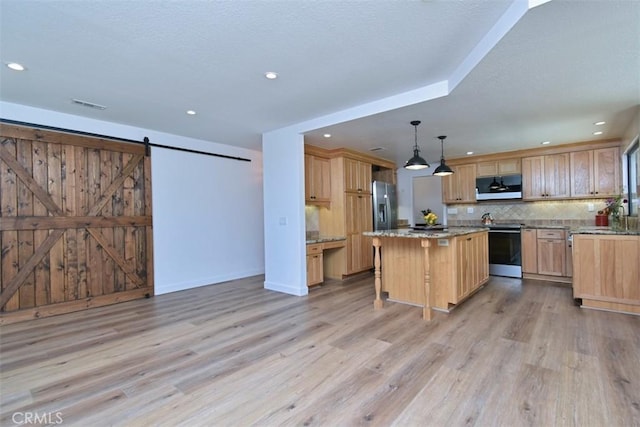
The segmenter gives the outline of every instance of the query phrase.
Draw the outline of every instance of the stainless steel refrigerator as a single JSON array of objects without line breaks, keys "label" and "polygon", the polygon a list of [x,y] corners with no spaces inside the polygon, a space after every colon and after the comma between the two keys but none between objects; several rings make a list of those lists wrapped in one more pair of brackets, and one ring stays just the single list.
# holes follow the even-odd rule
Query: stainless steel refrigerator
[{"label": "stainless steel refrigerator", "polygon": [[397,194],[395,185],[389,183],[378,181],[373,181],[373,221],[374,231],[397,229],[398,213],[398,209]]}]

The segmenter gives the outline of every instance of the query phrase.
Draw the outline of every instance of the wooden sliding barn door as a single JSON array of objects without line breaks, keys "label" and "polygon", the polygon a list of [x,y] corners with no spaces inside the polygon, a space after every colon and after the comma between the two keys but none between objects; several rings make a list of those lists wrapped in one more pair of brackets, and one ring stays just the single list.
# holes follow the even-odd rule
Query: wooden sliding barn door
[{"label": "wooden sliding barn door", "polygon": [[153,274],[150,158],[145,156],[145,146],[71,134],[0,124],[0,322],[5,323],[52,315],[144,297],[153,294]]}]

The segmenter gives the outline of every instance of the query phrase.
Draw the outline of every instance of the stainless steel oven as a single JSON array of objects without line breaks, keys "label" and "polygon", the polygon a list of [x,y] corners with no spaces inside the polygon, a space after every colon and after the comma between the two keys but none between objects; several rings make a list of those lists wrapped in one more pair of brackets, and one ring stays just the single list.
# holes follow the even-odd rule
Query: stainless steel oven
[{"label": "stainless steel oven", "polygon": [[500,224],[489,226],[489,273],[493,275],[522,278],[521,247],[521,224]]}]

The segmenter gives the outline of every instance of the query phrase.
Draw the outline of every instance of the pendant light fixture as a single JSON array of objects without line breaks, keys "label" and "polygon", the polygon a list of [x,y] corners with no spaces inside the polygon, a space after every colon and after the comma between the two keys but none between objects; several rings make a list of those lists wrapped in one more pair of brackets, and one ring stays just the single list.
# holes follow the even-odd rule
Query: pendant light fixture
[{"label": "pendant light fixture", "polygon": [[417,126],[422,122],[415,120],[409,123],[414,126],[414,142],[413,157],[406,162],[404,168],[412,170],[418,170],[426,168],[430,166],[419,154],[419,150],[417,142]]},{"label": "pendant light fixture", "polygon": [[446,140],[446,136],[439,136],[436,138],[440,139],[441,143],[441,159],[440,164],[435,170],[433,174],[433,175],[442,176],[446,176],[450,175],[454,173],[452,169],[448,166],[447,166],[445,162],[443,144],[445,138]]}]

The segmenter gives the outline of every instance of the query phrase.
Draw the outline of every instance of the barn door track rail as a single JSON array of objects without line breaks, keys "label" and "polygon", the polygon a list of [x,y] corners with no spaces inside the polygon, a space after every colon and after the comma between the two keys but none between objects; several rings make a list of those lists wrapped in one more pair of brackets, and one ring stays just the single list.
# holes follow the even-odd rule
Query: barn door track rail
[{"label": "barn door track rail", "polygon": [[240,161],[251,162],[251,159],[240,157],[208,152],[203,151],[171,146],[160,144],[151,143],[148,137],[144,137],[143,141],[134,140],[87,132],[37,124],[0,118],[0,123],[4,123],[13,125],[31,127],[46,130],[69,133],[79,135],[123,142],[145,145],[146,149],[146,155],[150,157],[150,147],[162,148],[195,154],[204,155],[223,158]]}]

